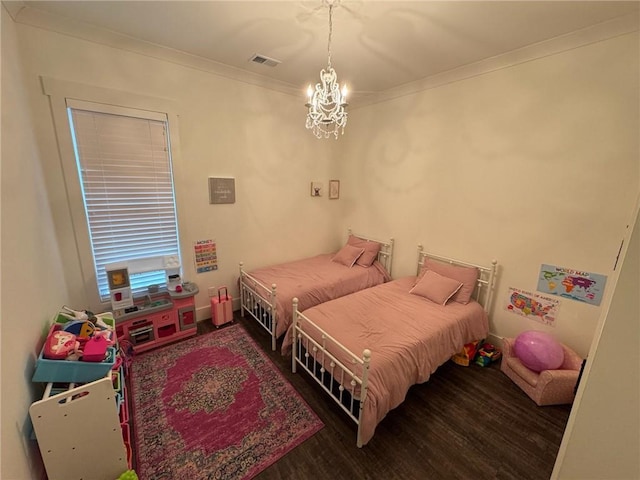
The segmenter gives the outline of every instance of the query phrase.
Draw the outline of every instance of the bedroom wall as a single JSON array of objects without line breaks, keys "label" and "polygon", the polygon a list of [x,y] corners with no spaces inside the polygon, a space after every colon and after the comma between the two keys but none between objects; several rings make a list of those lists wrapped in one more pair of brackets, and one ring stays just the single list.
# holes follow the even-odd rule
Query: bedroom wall
[{"label": "bedroom wall", "polygon": [[351,111],[347,133],[339,151],[343,225],[354,225],[383,237],[396,237],[395,277],[414,274],[417,243],[422,243],[427,251],[485,265],[497,258],[500,270],[490,324],[492,334],[510,337],[529,329],[548,331],[583,355],[587,355],[602,307],[561,298],[554,327],[505,310],[509,287],[536,292],[538,274],[543,263],[610,276],[639,189],[638,114],[639,95],[638,32],[631,33],[444,84],[419,92]]},{"label": "bedroom wall", "polygon": [[2,421],[0,469],[0,478],[7,479],[41,478],[43,470],[36,444],[30,440],[31,428],[28,412],[29,404],[43,393],[31,381],[37,349],[36,343],[51,319],[52,313],[70,299],[60,258],[56,253],[58,248],[43,170],[39,160],[41,155],[32,126],[33,120],[28,107],[28,93],[24,86],[24,79],[15,26],[4,8],[0,7],[1,22],[2,70],[1,100],[2,104],[1,185],[1,263],[0,282],[2,286],[0,324],[1,352],[1,415]]},{"label": "bedroom wall", "polygon": [[[36,123],[35,127],[51,189],[57,188],[55,205],[58,236],[64,239],[65,274],[76,296],[72,298],[76,305],[83,305],[82,278],[76,258],[72,224],[70,219],[48,100],[42,93],[39,77],[44,76],[129,93],[170,100],[175,106],[179,117],[180,159],[174,159],[174,175],[182,250],[184,279],[197,282],[201,290],[195,301],[199,319],[210,317],[207,287],[229,285],[234,292],[240,260],[249,268],[332,250],[347,233],[336,229],[337,204],[326,197],[314,198],[310,197],[310,181],[327,182],[332,175],[331,144],[317,139],[304,128],[304,91],[297,97],[161,59],[66,36],[47,30],[19,24],[18,32],[25,62],[25,88],[29,93]],[[208,176],[232,177],[236,178],[236,204],[211,206],[208,201]],[[195,274],[193,242],[213,238],[217,242],[218,268],[215,272]],[[179,133],[172,127],[172,135]]]},{"label": "bedroom wall", "polygon": [[[41,395],[30,381],[39,341],[53,314],[64,304],[87,309],[48,98],[42,92],[41,75],[129,93],[168,99],[178,106],[181,162],[174,165],[185,278],[197,282],[201,290],[196,300],[198,319],[210,318],[207,286],[229,285],[234,292],[240,260],[251,267],[333,250],[347,235],[336,228],[338,202],[309,196],[311,180],[326,182],[335,176],[331,162],[333,143],[319,141],[304,128],[304,91],[300,98],[215,74],[208,69],[191,68],[178,63],[99,44],[14,22],[2,5],[2,21],[2,446],[0,478],[41,478],[41,467],[35,443],[29,441],[28,406]],[[193,241],[215,238],[218,248],[219,271],[196,275],[192,251]],[[231,205],[208,205],[207,176],[233,176],[236,180],[236,203]]]}]

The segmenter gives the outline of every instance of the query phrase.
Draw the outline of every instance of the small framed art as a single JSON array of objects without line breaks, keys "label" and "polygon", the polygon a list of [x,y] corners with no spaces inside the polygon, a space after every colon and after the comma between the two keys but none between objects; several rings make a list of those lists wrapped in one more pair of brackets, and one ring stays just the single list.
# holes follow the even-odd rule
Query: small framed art
[{"label": "small framed art", "polygon": [[314,197],[322,197],[323,185],[321,182],[311,182],[311,196]]},{"label": "small framed art", "polygon": [[329,183],[329,199],[339,199],[340,189],[340,181],[338,180],[330,180]]}]

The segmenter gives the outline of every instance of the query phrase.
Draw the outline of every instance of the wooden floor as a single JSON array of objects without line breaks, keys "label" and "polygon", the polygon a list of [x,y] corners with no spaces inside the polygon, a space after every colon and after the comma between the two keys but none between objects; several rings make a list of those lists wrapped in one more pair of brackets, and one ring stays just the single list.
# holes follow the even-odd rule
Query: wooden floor
[{"label": "wooden floor", "polygon": [[[240,323],[264,349],[277,367],[298,391],[325,424],[324,428],[259,475],[258,479],[471,479],[515,479],[522,480],[549,479],[570,411],[570,406],[539,407],[499,370],[499,362],[485,368],[475,365],[462,367],[449,362],[439,368],[426,383],[411,388],[404,403],[389,413],[378,426],[372,440],[361,449],[356,447],[356,426],[305,373],[291,374],[290,359],[271,351],[269,334],[252,320],[236,318],[236,323]],[[213,329],[210,322],[198,322],[199,334]]]}]

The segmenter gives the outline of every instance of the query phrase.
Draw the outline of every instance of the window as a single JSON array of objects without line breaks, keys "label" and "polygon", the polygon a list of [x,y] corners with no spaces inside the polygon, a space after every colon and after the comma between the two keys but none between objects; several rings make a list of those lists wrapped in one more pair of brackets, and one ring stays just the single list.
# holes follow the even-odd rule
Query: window
[{"label": "window", "polygon": [[[100,300],[109,301],[109,287],[104,265],[140,258],[170,255],[179,256],[180,252],[172,171],[170,143],[167,116],[164,114],[67,99],[66,105],[88,227],[94,266]],[[144,291],[149,284],[166,285],[165,270],[130,275],[133,294]]]}]

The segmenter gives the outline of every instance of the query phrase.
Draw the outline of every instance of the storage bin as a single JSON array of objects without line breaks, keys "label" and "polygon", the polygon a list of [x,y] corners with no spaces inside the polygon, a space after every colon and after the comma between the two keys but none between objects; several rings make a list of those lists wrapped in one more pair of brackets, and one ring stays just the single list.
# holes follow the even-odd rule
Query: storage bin
[{"label": "storage bin", "polygon": [[32,379],[33,382],[53,382],[76,383],[85,383],[92,382],[105,376],[111,370],[115,363],[116,355],[116,349],[110,346],[107,350],[107,356],[103,362],[91,362],[60,360],[51,360],[43,357],[43,351],[41,351],[36,363],[36,367]]},{"label": "storage bin", "polygon": [[[106,324],[113,333],[109,344],[115,346],[117,343],[117,336],[116,332],[115,319],[112,312],[106,312],[101,314],[97,314],[96,317]],[[67,317],[58,313],[53,319],[52,324],[60,324],[64,329],[64,325],[70,321]]]},{"label": "storage bin", "polygon": [[[97,314],[96,317],[102,320],[106,325],[110,327],[111,330],[114,330],[115,326],[115,320],[112,312],[106,312],[101,314]],[[54,318],[54,323],[64,324],[70,321],[68,318],[58,313]]]}]

